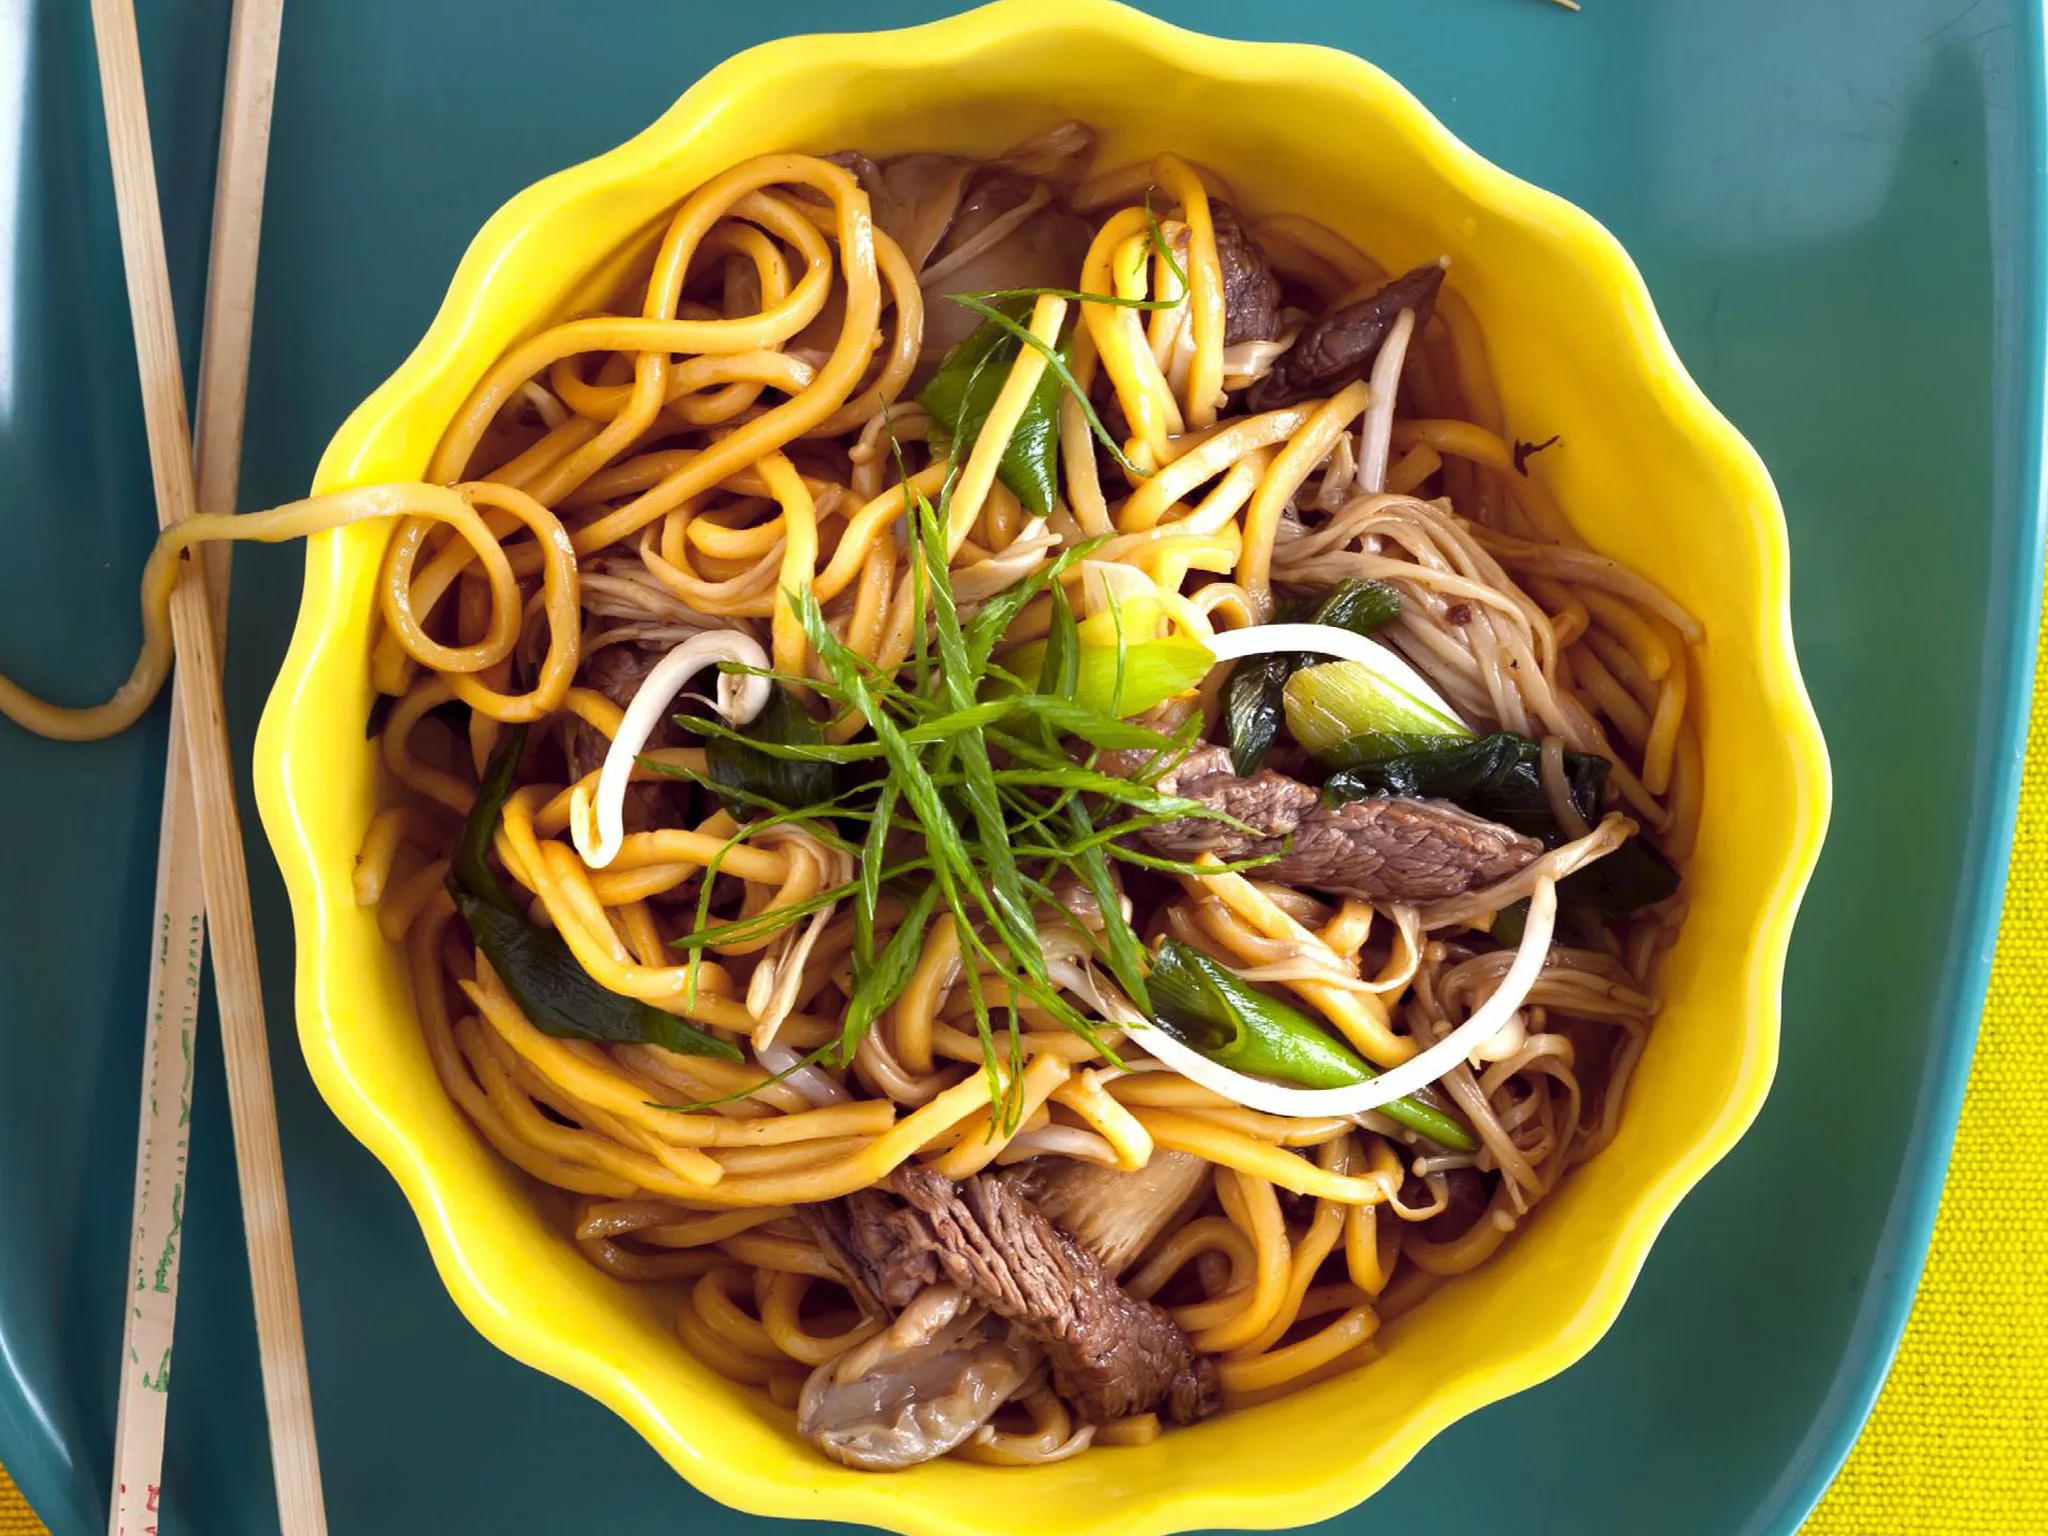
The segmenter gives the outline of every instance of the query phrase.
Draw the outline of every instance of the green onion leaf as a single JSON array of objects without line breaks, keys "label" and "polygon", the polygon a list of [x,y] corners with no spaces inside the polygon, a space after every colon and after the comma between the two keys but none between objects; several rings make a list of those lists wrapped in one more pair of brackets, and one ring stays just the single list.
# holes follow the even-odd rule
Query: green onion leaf
[{"label": "green onion leaf", "polygon": [[1102,920],[1105,958],[1113,977],[1140,1011],[1151,1012],[1148,972],[1143,947],[1123,910],[1122,895],[1102,846],[1093,841],[1095,826],[1083,800],[1074,797],[1068,804],[1068,818],[1079,839],[1073,867],[1095,901]]},{"label": "green onion leaf", "polygon": [[1400,592],[1388,583],[1376,579],[1350,578],[1334,587],[1313,612],[1311,621],[1344,629],[1367,637],[1399,616],[1402,608]]},{"label": "green onion leaf", "polygon": [[[803,917],[857,895],[861,882],[858,878],[826,888],[806,897],[746,917],[706,927],[702,914],[695,929],[669,941],[672,948],[697,951],[723,944],[747,942],[774,935],[797,924]],[[882,882],[929,870],[929,860],[912,858],[882,871]]]},{"label": "green onion leaf", "polygon": [[879,789],[876,811],[870,822],[868,834],[860,852],[857,874],[859,886],[855,901],[855,964],[857,973],[874,964],[873,929],[879,900],[880,876],[898,793],[894,785],[885,782]]},{"label": "green onion leaf", "polygon": [[650,1004],[609,991],[588,974],[557,932],[532,925],[485,862],[523,749],[526,728],[519,726],[503,731],[485,768],[476,798],[458,836],[446,884],[477,945],[529,1021],[542,1032],[560,1038],[659,1045],[678,1053],[742,1059],[738,1047]]},{"label": "green onion leaf", "polygon": [[[963,766],[965,799],[981,834],[991,916],[1014,956],[1029,967],[1035,957],[1039,973],[1043,971],[1030,904],[1023,893],[1009,840],[986,741],[979,730],[962,730],[950,743]],[[956,709],[970,705],[973,685],[966,644],[943,567],[945,544],[937,511],[921,500],[916,513],[924,524],[923,548],[927,562],[941,567],[932,574],[934,626],[942,679]]]},{"label": "green onion leaf", "polygon": [[502,730],[482,774],[475,799],[455,842],[447,879],[448,889],[458,900],[467,897],[513,914],[521,910],[506,893],[487,861],[504,803],[509,797],[528,731],[523,723]]},{"label": "green onion leaf", "polygon": [[[1161,735],[1150,728],[1130,723],[1120,716],[1081,702],[1070,702],[1035,693],[1018,696],[1012,700],[1011,716],[1024,715],[1043,721],[1058,731],[1084,739],[1091,745],[1107,750],[1160,751]],[[1135,685],[1143,680],[1134,675],[1129,679],[1132,696],[1143,697]]]},{"label": "green onion leaf", "polygon": [[1082,662],[1078,623],[1063,587],[1055,587],[1047,636],[1038,654],[1033,684],[1036,690],[1060,698],[1075,698],[1078,692]]},{"label": "green onion leaf", "polygon": [[[835,744],[823,741],[777,740],[768,736],[753,736],[713,719],[686,715],[675,717],[676,724],[690,732],[709,739],[728,741],[747,748],[760,755],[788,762],[814,764],[842,764],[877,760],[885,755],[875,743]],[[649,767],[662,768],[659,763],[649,763]]]},{"label": "green onion leaf", "polygon": [[1180,940],[1164,939],[1150,973],[1153,1013],[1162,1027],[1222,1066],[1310,1088],[1340,1087],[1362,1081],[1369,1075],[1364,1061],[1306,1015],[1250,987],[1223,966]]},{"label": "green onion leaf", "polygon": [[[992,1124],[1006,1118],[1005,1107],[1008,1096],[996,1054],[992,1021],[980,979],[978,966],[969,958],[977,944],[977,937],[960,907],[955,904],[952,915],[962,960],[962,978],[965,984],[988,1079]],[[1010,1080],[1013,1087],[1017,1080],[1013,1073]]]},{"label": "green onion leaf", "polygon": [[1049,346],[1026,326],[1009,315],[968,295],[956,294],[949,297],[983,317],[1017,339],[1022,345],[1029,345],[1046,356],[1049,376],[1056,377],[1060,386],[1075,397],[1096,439],[1102,443],[1121,469],[1135,477],[1147,477],[1126,456],[1121,447],[1106,430],[1085,392],[1080,387],[1060,350]]},{"label": "green onion leaf", "polygon": [[922,956],[925,934],[941,891],[936,881],[926,881],[907,913],[873,964],[859,977],[847,1006],[837,1059],[849,1063],[874,1022],[901,996]]},{"label": "green onion leaf", "polygon": [[744,821],[749,810],[764,801],[782,810],[831,800],[837,789],[834,765],[817,759],[774,756],[755,743],[768,742],[786,746],[824,746],[824,730],[792,693],[780,686],[770,686],[768,702],[743,735],[713,735],[706,743],[705,774],[719,790],[727,811]]},{"label": "green onion leaf", "polygon": [[1682,880],[1677,868],[1640,836],[1634,836],[1602,858],[1564,878],[1556,887],[1560,908],[1568,912],[1586,911],[1604,915],[1618,915],[1660,903],[1675,895]]},{"label": "green onion leaf", "polygon": [[[1180,940],[1164,939],[1151,971],[1152,1012],[1160,1027],[1210,1059],[1233,1070],[1310,1088],[1336,1088],[1366,1081],[1377,1075],[1358,1055],[1305,1014],[1249,986],[1228,969]],[[1456,1150],[1473,1150],[1477,1144],[1468,1129],[1451,1116],[1409,1097],[1384,1105],[1381,1113],[1414,1132]]]},{"label": "green onion leaf", "polygon": [[965,630],[970,659],[978,672],[987,668],[990,656],[1022,609],[1041,592],[1050,592],[1056,608],[1068,606],[1061,578],[1067,570],[1096,551],[1110,537],[1106,535],[1064,548],[1059,555],[984,602]]},{"label": "green onion leaf", "polygon": [[531,925],[525,918],[464,894],[456,897],[457,907],[484,954],[529,1021],[546,1035],[610,1043],[644,1043],[662,1046],[678,1054],[711,1056],[736,1061],[743,1059],[737,1045],[644,1002],[608,991],[590,976],[557,933]]},{"label": "green onion leaf", "polygon": [[[1240,860],[1200,864],[1150,854],[1134,848],[1112,843],[1105,851],[1116,860],[1167,873],[1207,876],[1225,873],[1241,873],[1257,869],[1276,862],[1282,855],[1277,853]],[[1117,832],[1120,836],[1129,824],[1118,824]]]},{"label": "green onion leaf", "polygon": [[[1248,778],[1260,768],[1284,718],[1282,691],[1295,672],[1310,664],[1309,658],[1298,653],[1272,653],[1238,662],[1223,687],[1220,703],[1235,774]],[[1376,579],[1350,578],[1335,586],[1312,613],[1312,622],[1332,625],[1367,636],[1399,615],[1402,602],[1397,588]]]},{"label": "green onion leaf", "polygon": [[1247,779],[1259,770],[1283,722],[1282,690],[1302,661],[1298,654],[1271,653],[1237,661],[1224,684],[1219,701],[1235,774]]},{"label": "green onion leaf", "polygon": [[[948,352],[939,369],[917,398],[952,441],[954,462],[963,463],[1022,348],[1007,328],[986,322]],[[1056,495],[1057,421],[1060,377],[1049,368],[1035,387],[998,463],[998,476],[1036,516],[1049,515]],[[984,306],[1014,323],[1030,312],[1029,299],[1006,298],[1001,306]]]},{"label": "green onion leaf", "polygon": [[[1324,786],[1324,802],[1333,805],[1369,795],[1393,795],[1451,800],[1465,809],[1555,847],[1565,840],[1540,776],[1541,745],[1509,732],[1496,732],[1482,738],[1445,741],[1333,774]],[[1607,759],[1594,754],[1565,753],[1564,770],[1570,796],[1580,817],[1589,823],[1598,821],[1602,790],[1611,767]]]},{"label": "green onion leaf", "polygon": [[1324,764],[1341,769],[1443,745],[1446,738],[1470,739],[1472,733],[1459,720],[1429,705],[1369,666],[1353,661],[1334,661],[1300,669],[1288,680],[1281,693],[1288,727],[1296,742]]},{"label": "green onion leaf", "polygon": [[1495,914],[1489,933],[1492,938],[1504,945],[1519,948],[1525,932],[1531,903],[1526,897],[1502,908]]}]

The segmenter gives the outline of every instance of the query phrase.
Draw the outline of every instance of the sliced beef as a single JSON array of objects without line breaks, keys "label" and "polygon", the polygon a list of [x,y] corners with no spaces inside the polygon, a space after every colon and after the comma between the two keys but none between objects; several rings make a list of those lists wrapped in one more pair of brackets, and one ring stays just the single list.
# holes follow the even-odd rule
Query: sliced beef
[{"label": "sliced beef", "polygon": [[800,1212],[861,1305],[886,1317],[904,1310],[935,1285],[950,1282],[972,1301],[1019,1328],[1044,1349],[1057,1391],[1090,1423],[1155,1410],[1182,1424],[1203,1416],[1219,1406],[1214,1368],[1165,1312],[1126,1293],[1098,1259],[1030,1202],[1013,1174],[976,1175],[960,1186],[931,1169],[911,1166],[893,1174],[888,1191],[871,1190]]},{"label": "sliced beef", "polygon": [[1444,801],[1388,798],[1353,801],[1334,808],[1317,807],[1296,830],[1292,849],[1274,866],[1276,878],[1336,894],[1419,903],[1455,896],[1504,880],[1533,861],[1542,851],[1541,844]]},{"label": "sliced beef", "polygon": [[868,1189],[832,1201],[799,1205],[796,1212],[841,1276],[855,1302],[867,1316],[888,1320],[908,1306],[921,1290],[938,1280],[938,1267],[928,1251],[907,1243],[896,1222],[902,1203],[886,1191]]},{"label": "sliced beef", "polygon": [[[624,642],[606,646],[590,655],[579,668],[576,683],[599,692],[623,709],[627,707],[665,651],[660,647]],[[625,796],[623,817],[625,832],[632,833],[687,824],[688,792],[686,784],[650,781],[630,785]],[[563,726],[561,741],[572,782],[600,769],[610,744],[604,734],[573,716]],[[650,738],[649,748],[667,748],[686,744],[680,730],[666,717]]]},{"label": "sliced beef", "polygon": [[1210,210],[1216,248],[1221,271],[1226,313],[1224,339],[1225,346],[1253,340],[1274,340],[1280,333],[1281,285],[1232,205],[1212,198]]},{"label": "sliced beef", "polygon": [[[1194,816],[1133,832],[1133,838],[1154,853],[1183,861],[1208,852],[1224,862],[1278,856],[1258,871],[1259,877],[1339,895],[1416,903],[1444,899],[1505,879],[1541,854],[1542,844],[1441,801],[1399,797],[1358,799],[1328,808],[1310,785],[1266,769],[1246,779],[1235,776],[1225,747],[1199,746],[1154,783],[1160,792],[1200,801],[1244,826]],[[1113,770],[1128,771],[1120,755],[1108,755]]]},{"label": "sliced beef", "polygon": [[[1153,787],[1161,793],[1201,801],[1250,830],[1240,830],[1222,822],[1193,818],[1148,829],[1147,835],[1160,834],[1160,843],[1188,850],[1177,857],[1192,857],[1198,853],[1248,847],[1254,842],[1277,842],[1290,836],[1318,806],[1320,797],[1316,788],[1280,773],[1263,770],[1246,779],[1235,776],[1227,749],[1217,745],[1198,746],[1156,780]],[[1225,861],[1260,855],[1232,852]],[[1116,754],[1112,769],[1121,769],[1124,754]]]},{"label": "sliced beef", "polygon": [[932,1257],[944,1276],[993,1312],[1023,1327],[1044,1348],[1056,1389],[1085,1421],[1099,1423],[1156,1409],[1175,1423],[1193,1422],[1220,1405],[1214,1367],[1162,1309],[1131,1297],[1079,1243],[1029,1202],[1009,1177],[978,1175],[959,1186],[929,1168],[909,1166],[892,1175],[891,1187],[907,1204],[895,1223],[909,1246]]},{"label": "sliced beef", "polygon": [[1304,328],[1293,344],[1245,394],[1250,409],[1262,411],[1330,394],[1367,375],[1402,309],[1414,310],[1418,327],[1428,321],[1445,273],[1440,265],[1432,263],[1406,273],[1372,295],[1329,314]]}]

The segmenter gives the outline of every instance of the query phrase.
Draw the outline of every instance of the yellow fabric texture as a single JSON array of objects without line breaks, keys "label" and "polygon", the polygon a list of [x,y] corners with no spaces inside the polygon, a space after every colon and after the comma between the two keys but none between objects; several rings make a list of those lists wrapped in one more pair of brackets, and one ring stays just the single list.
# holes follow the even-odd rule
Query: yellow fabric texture
[{"label": "yellow fabric texture", "polygon": [[44,1528],[31,1511],[3,1467],[0,1467],[0,1536],[45,1536]]},{"label": "yellow fabric texture", "polygon": [[[2048,1136],[2048,1099],[2040,1096],[2036,1066],[2042,1022],[2048,1019],[2048,615],[2044,620],[2018,827],[1989,994],[1948,1180],[1924,1276],[1894,1369],[1844,1469],[1804,1529],[1803,1536],[2034,1536],[2048,1530],[2048,1458],[2040,1454],[2048,1417],[2048,1209],[2039,1199],[2032,1161],[2009,1152]],[[43,1529],[0,1467],[0,1536],[44,1536]]]},{"label": "yellow fabric texture", "polygon": [[2048,1100],[2039,1093],[2038,1058],[2048,1007],[2048,616],[2044,618],[2020,810],[2002,922],[1976,1056],[1927,1266],[1894,1368],[1851,1457],[1805,1528],[1803,1536],[2031,1536],[2048,1531],[2048,1309],[2048,1207],[2040,1200],[2036,1167],[2024,1151],[2048,1134]]}]

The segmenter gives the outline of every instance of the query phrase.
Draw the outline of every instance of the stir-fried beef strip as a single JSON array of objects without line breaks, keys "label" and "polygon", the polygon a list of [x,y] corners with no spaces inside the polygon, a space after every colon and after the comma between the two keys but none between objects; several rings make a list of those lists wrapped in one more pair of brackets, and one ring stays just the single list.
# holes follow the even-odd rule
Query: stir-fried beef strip
[{"label": "stir-fried beef strip", "polygon": [[886,1191],[876,1188],[856,1191],[837,1200],[800,1205],[796,1211],[862,1311],[872,1318],[889,1319],[905,1308],[932,1279],[931,1266],[905,1242],[893,1223],[902,1203]]},{"label": "stir-fried beef strip", "polygon": [[1334,311],[1307,326],[1267,374],[1251,386],[1245,397],[1250,410],[1263,411],[1331,394],[1368,374],[1402,309],[1414,310],[1418,328],[1429,320],[1445,271],[1433,262],[1406,273],[1370,296]]},{"label": "stir-fried beef strip", "polygon": [[1225,301],[1225,346],[1253,340],[1270,341],[1280,336],[1281,284],[1232,205],[1212,198],[1210,212]]},{"label": "stir-fried beef strip", "polygon": [[927,1168],[905,1167],[890,1177],[889,1194],[867,1190],[827,1206],[799,1209],[861,1304],[894,1312],[937,1285],[949,1285],[1028,1335],[1043,1351],[1056,1389],[1084,1420],[1093,1424],[1155,1409],[1180,1424],[1205,1416],[1219,1405],[1214,1369],[1166,1313],[1127,1294],[1097,1258],[1025,1198],[1017,1180],[1006,1174],[978,1174],[960,1185]]},{"label": "stir-fried beef strip", "polygon": [[1190,1423],[1220,1406],[1214,1368],[1163,1310],[1131,1297],[1077,1241],[1028,1201],[1007,1175],[978,1175],[959,1187],[929,1168],[900,1168],[890,1184],[910,1207],[898,1224],[913,1246],[928,1254],[939,1272],[996,1313],[1023,1326],[1043,1346],[1058,1391],[1085,1421],[1098,1423],[1157,1409],[1174,1423]]},{"label": "stir-fried beef strip", "polygon": [[[1233,773],[1227,748],[1211,745],[1196,748],[1155,782],[1160,792],[1196,800],[1244,825],[1193,816],[1135,831],[1131,838],[1155,854],[1184,861],[1208,852],[1224,862],[1278,856],[1258,871],[1259,877],[1339,895],[1376,900],[1420,902],[1444,899],[1506,879],[1542,853],[1542,844],[1442,801],[1399,797],[1361,799],[1326,807],[1314,787],[1267,769],[1243,779]],[[1131,771],[1135,754],[1105,754],[1116,771]]]}]

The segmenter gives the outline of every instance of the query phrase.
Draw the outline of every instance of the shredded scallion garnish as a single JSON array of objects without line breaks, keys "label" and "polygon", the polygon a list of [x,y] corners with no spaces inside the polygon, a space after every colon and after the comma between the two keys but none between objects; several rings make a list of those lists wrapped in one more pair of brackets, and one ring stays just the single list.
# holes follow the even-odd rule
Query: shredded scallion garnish
[{"label": "shredded scallion garnish", "polygon": [[[1114,840],[1131,828],[1184,817],[1226,818],[1202,803],[1162,793],[1150,782],[1191,745],[1190,731],[1166,734],[1074,699],[1083,649],[1060,577],[1093,546],[1073,547],[963,618],[952,593],[946,554],[948,486],[936,502],[914,494],[905,519],[913,600],[922,619],[912,658],[898,676],[885,676],[834,635],[813,592],[787,593],[818,661],[818,676],[774,680],[809,687],[836,712],[858,714],[867,731],[855,741],[764,740],[710,719],[683,717],[679,724],[705,737],[743,741],[765,757],[812,764],[837,777],[833,794],[804,806],[781,806],[757,784],[715,786],[758,818],[738,831],[707,865],[692,932],[674,942],[698,964],[713,946],[771,939],[821,910],[847,902],[854,927],[850,993],[841,1032],[821,1058],[843,1066],[902,993],[937,921],[950,924],[960,944],[962,981],[1005,1132],[1020,1113],[1023,1013],[1046,1015],[1101,1047],[1097,1022],[1079,1009],[1051,976],[1038,929],[1054,877],[1071,870],[1101,910],[1100,961],[1121,988],[1143,1007],[1148,960],[1124,913],[1113,859],[1178,870],[1195,868],[1127,851]],[[712,886],[726,851],[769,825],[798,827],[854,859],[852,879],[752,916],[719,923],[711,915]],[[1047,640],[1029,682],[1003,668],[996,654],[1018,613],[1041,596],[1052,606]],[[1127,779],[1075,758],[1068,738],[1150,754],[1151,770]],[[904,916],[886,936],[878,932],[884,893],[903,903]],[[1113,675],[1122,676],[1129,639],[1117,617]],[[647,766],[701,781],[704,775],[651,762]]]}]

